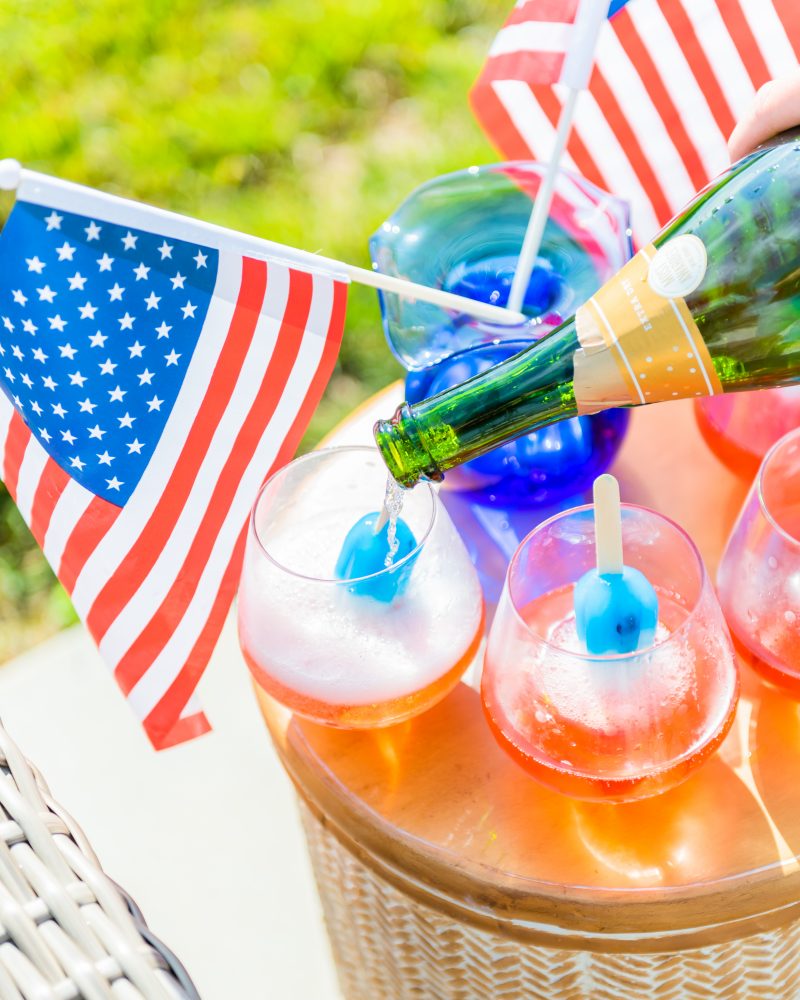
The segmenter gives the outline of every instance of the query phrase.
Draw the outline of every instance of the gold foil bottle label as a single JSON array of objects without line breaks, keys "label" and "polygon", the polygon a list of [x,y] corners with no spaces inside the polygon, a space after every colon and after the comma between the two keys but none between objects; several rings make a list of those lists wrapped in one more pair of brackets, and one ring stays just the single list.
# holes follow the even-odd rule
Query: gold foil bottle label
[{"label": "gold foil bottle label", "polygon": [[700,284],[707,266],[705,247],[697,237],[687,235],[674,238],[658,250],[651,244],[639,252],[576,313],[576,326],[581,348],[575,353],[574,389],[579,413],[590,413],[617,405],[633,405],[719,393],[723,390],[702,337],[680,292],[687,294]]}]

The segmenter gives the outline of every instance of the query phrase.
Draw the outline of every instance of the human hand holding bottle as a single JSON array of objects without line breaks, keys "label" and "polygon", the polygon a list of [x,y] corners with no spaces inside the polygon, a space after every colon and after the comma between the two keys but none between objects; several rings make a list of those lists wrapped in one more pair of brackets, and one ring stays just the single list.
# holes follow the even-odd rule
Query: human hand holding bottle
[{"label": "human hand holding bottle", "polygon": [[800,68],[785,76],[770,81],[762,86],[745,114],[736,126],[729,139],[729,150],[732,163],[754,149],[761,143],[782,131],[800,124]]}]

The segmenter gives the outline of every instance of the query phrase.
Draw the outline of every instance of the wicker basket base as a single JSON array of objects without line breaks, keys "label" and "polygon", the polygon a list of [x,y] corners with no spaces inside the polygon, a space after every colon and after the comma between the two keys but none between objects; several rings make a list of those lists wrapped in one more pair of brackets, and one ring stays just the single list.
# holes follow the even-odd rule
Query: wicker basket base
[{"label": "wicker basket base", "polygon": [[655,954],[624,953],[610,954],[567,950],[522,943],[459,921],[425,906],[396,889],[350,853],[301,801],[301,813],[342,989],[347,1000],[713,1000],[800,1000],[800,920],[770,931],[712,946]]}]

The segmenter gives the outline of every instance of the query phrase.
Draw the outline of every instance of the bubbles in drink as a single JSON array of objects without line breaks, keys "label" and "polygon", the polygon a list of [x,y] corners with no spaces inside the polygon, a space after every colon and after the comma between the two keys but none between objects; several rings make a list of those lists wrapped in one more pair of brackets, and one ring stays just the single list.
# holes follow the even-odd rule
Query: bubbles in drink
[{"label": "bubbles in drink", "polygon": [[[606,662],[599,658],[596,670],[578,660],[574,670],[565,670],[563,660],[548,659],[546,647],[541,647],[541,661],[538,665],[545,699],[551,712],[565,722],[604,732],[640,731],[646,716],[653,715],[653,706],[679,705],[687,696],[692,672],[681,668],[680,658],[653,658],[644,663],[641,655],[631,659],[615,658]],[[578,638],[574,612],[546,626],[547,641],[562,650],[586,657],[586,647]],[[674,622],[676,616],[666,607],[657,623],[655,645],[667,638],[672,630],[664,620],[665,615]]]},{"label": "bubbles in drink", "polygon": [[[727,639],[699,628],[697,619],[688,630],[688,610],[658,587],[659,617],[654,645],[627,656],[590,657],[578,637],[569,585],[535,599],[518,613],[538,641],[506,647],[501,639],[489,644],[482,689],[488,719],[498,739],[529,772],[554,787],[582,797],[626,798],[632,787],[659,789],[690,769],[688,762],[713,751],[729,725],[737,689],[736,672],[719,668],[725,663]],[[685,641],[670,641],[677,632]]]},{"label": "bubbles in drink", "polygon": [[[386,470],[376,456],[374,474],[365,482],[362,453],[359,465],[339,469],[332,458],[319,460],[321,468],[299,482],[290,496],[266,496],[256,510],[246,552],[239,598],[239,634],[244,653],[259,685],[297,713],[338,725],[383,725],[406,718],[442,697],[454,686],[477,654],[483,634],[483,599],[477,575],[453,524],[428,487],[408,492],[389,482],[386,491],[386,515],[395,526],[391,563],[383,567],[388,523],[384,520],[382,547],[371,576],[341,574],[337,569],[347,536],[369,511],[365,504],[385,483]],[[407,582],[385,599],[377,597],[378,579],[403,577]],[[416,543],[408,552],[406,534]]]},{"label": "bubbles in drink", "polygon": [[314,548],[321,572],[331,583],[277,573],[271,563],[249,559],[245,569],[251,576],[251,586],[240,595],[240,625],[247,648],[259,651],[258,657],[277,680],[308,695],[339,704],[370,703],[395,698],[432,682],[448,670],[467,651],[481,620],[482,602],[478,581],[463,567],[464,579],[452,581],[447,588],[437,585],[437,563],[450,557],[446,547],[434,543],[433,550],[421,552],[404,594],[387,604],[349,593],[344,583],[333,582],[333,566],[342,540],[331,518],[320,517],[320,531],[281,540],[281,548]]}]

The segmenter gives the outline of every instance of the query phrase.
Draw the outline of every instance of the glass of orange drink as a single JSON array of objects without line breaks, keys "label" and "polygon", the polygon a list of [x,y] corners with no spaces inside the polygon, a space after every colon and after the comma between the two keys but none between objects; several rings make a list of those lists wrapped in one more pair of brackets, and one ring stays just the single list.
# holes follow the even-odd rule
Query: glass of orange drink
[{"label": "glass of orange drink", "polygon": [[652,796],[681,782],[717,748],[732,723],[740,685],[730,636],[696,545],[678,525],[649,509],[622,504],[622,533],[625,564],[640,570],[655,588],[660,603],[654,644],[629,654],[595,656],[588,654],[576,635],[573,595],[574,584],[595,565],[594,511],[590,505],[565,511],[540,524],[522,542],[510,562],[503,591],[487,642],[481,690],[486,717],[499,744],[540,783],[579,799],[619,802]]},{"label": "glass of orange drink", "polygon": [[716,456],[732,471],[748,479],[754,477],[764,456],[772,445],[788,432],[800,426],[800,386],[787,387],[747,392],[724,393],[695,400],[695,412],[698,425],[704,439]]},{"label": "glass of orange drink", "polygon": [[351,529],[370,512],[380,511],[386,485],[386,468],[375,447],[339,447],[306,454],[277,472],[262,488],[251,516],[238,600],[239,641],[256,684],[295,713],[320,723],[343,728],[381,727],[404,721],[443,699],[476,659],[483,637],[484,602],[478,578],[462,540],[430,483],[404,493],[400,515],[406,544],[387,565],[383,559],[366,574],[341,576],[338,564]]},{"label": "glass of orange drink", "polygon": [[752,665],[763,677],[800,699],[800,429],[795,429],[779,440],[766,454],[726,545],[718,572],[717,583],[721,603],[734,637],[752,656]]}]

